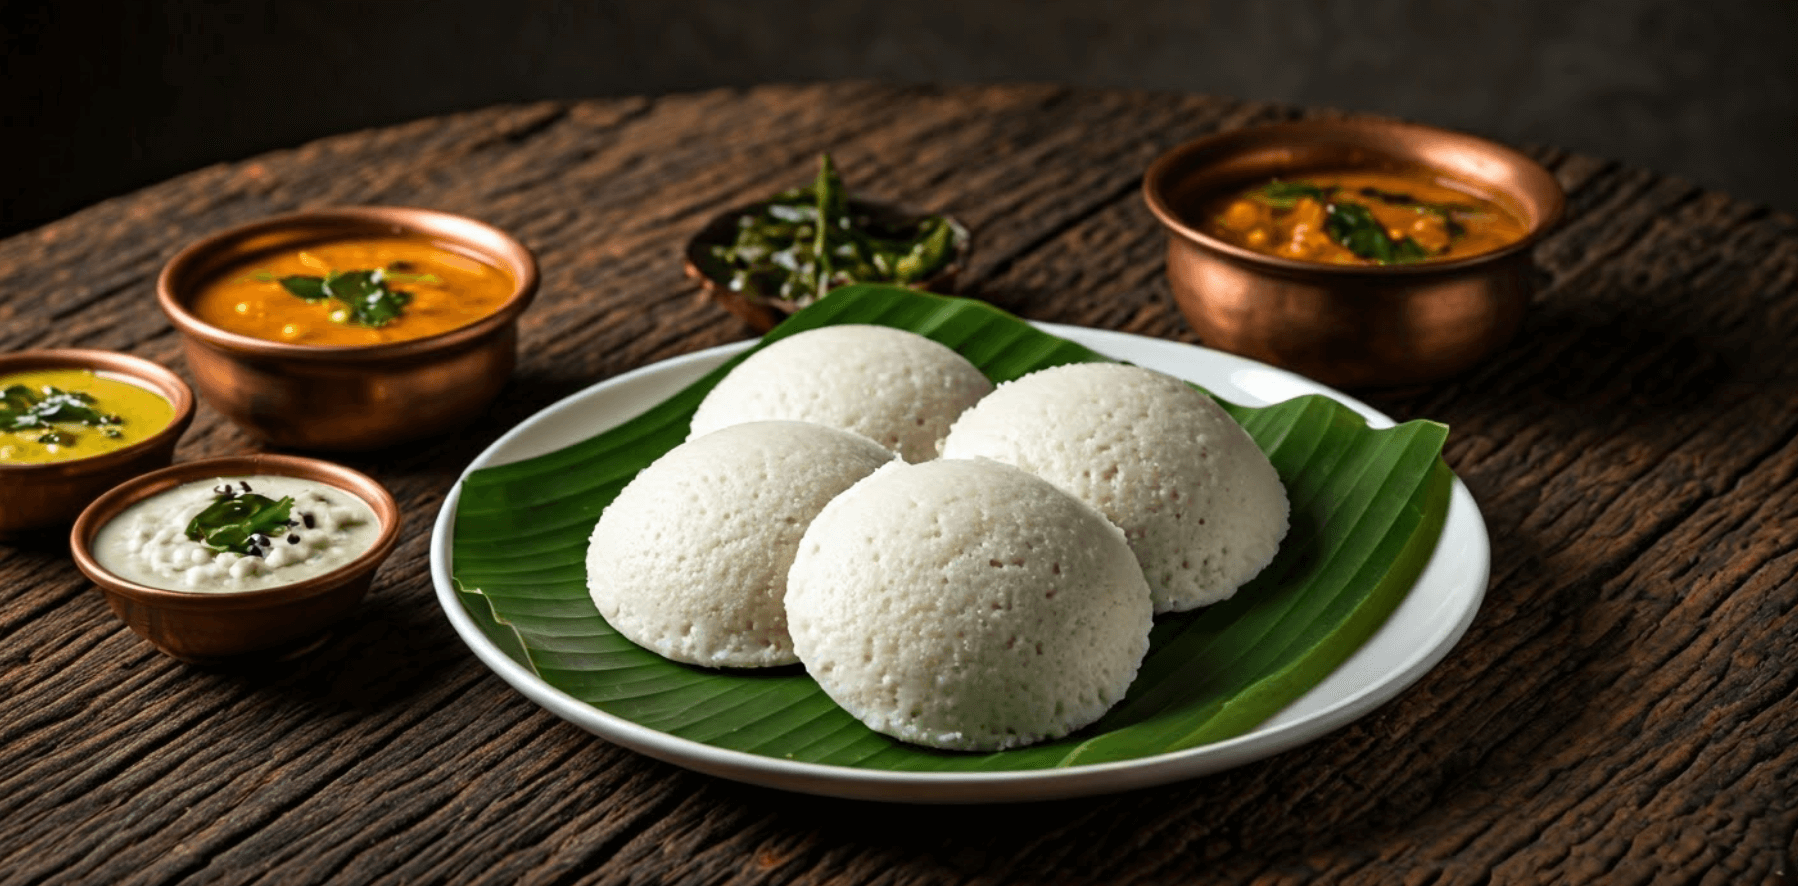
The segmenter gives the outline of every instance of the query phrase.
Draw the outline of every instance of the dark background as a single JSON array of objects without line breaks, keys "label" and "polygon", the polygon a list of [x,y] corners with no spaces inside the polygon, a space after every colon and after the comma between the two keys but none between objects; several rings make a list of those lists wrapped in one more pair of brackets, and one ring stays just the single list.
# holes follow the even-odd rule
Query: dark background
[{"label": "dark background", "polygon": [[1383,113],[1471,131],[1521,145],[1552,145],[1670,173],[1790,212],[1798,205],[1798,0],[1525,0],[1451,3],[1420,0],[1122,0],[807,2],[803,0],[645,0],[577,5],[534,0],[262,0],[29,4],[0,0],[0,234],[16,232],[185,171],[336,133],[494,103],[681,91],[767,82],[857,78],[913,82],[1035,81],[1196,92]]}]

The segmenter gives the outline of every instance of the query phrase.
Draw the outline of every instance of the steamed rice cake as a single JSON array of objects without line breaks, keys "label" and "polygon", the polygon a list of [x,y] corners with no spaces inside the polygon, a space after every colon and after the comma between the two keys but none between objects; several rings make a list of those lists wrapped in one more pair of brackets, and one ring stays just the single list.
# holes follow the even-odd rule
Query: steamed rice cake
[{"label": "steamed rice cake", "polygon": [[1185,382],[1158,372],[1125,364],[1085,363],[1047,368],[1004,384],[959,418],[942,444],[947,458],[985,457],[1012,464],[1048,480],[1098,509],[1124,531],[1152,590],[1156,612],[1183,611],[1225,600],[1271,562],[1288,528],[1289,500],[1274,467],[1245,431],[1214,401]]},{"label": "steamed rice cake", "polygon": [[918,465],[889,463],[826,505],[806,532],[788,578],[788,621],[796,652],[811,675],[831,698],[868,727],[901,740],[946,749],[990,751],[1053,739],[1093,722],[1124,696],[1146,653],[1152,618],[1148,589],[1121,532],[1090,507],[1035,476],[996,462],[941,459]]},{"label": "steamed rice cake", "polygon": [[787,572],[805,528],[831,498],[897,456],[862,436],[814,424],[778,421],[738,424],[681,444],[638,473],[601,515],[591,534],[586,562],[590,595],[606,621],[631,641],[673,660],[711,667],[763,667],[796,663],[784,608]]},{"label": "steamed rice cake", "polygon": [[839,325],[805,331],[775,342],[748,357],[717,384],[699,406],[692,420],[691,438],[739,422],[780,419],[813,422],[861,434],[917,463],[936,457],[939,443],[958,414],[992,390],[992,384],[973,364],[948,347],[920,335],[895,328],[864,325]]}]

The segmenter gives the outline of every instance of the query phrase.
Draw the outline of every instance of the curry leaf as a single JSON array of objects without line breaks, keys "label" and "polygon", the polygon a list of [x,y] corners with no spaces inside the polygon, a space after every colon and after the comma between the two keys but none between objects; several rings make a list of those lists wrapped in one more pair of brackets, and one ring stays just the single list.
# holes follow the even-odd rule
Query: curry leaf
[{"label": "curry leaf", "polygon": [[[123,423],[118,416],[102,412],[94,408],[95,400],[92,395],[79,391],[67,391],[46,385],[39,394],[22,385],[12,385],[2,394],[6,408],[0,411],[0,429],[20,430],[45,427],[53,423],[72,424],[94,427],[110,426]],[[45,440],[40,437],[40,442],[66,442],[61,440]]]},{"label": "curry leaf", "polygon": [[191,520],[185,531],[188,538],[201,542],[213,550],[248,555],[257,551],[256,536],[266,536],[290,525],[290,515],[293,499],[287,496],[277,501],[255,493],[227,494],[221,495],[210,505]]},{"label": "curry leaf", "polygon": [[1325,229],[1328,235],[1340,245],[1360,258],[1369,259],[1381,264],[1405,263],[1419,261],[1427,257],[1428,253],[1409,236],[1395,242],[1368,208],[1361,204],[1344,201],[1335,201],[1326,205]]},{"label": "curry leaf", "polygon": [[1277,209],[1290,209],[1302,199],[1312,199],[1322,202],[1328,199],[1334,188],[1325,188],[1305,182],[1274,179],[1262,188],[1259,197],[1265,203]]},{"label": "curry leaf", "polygon": [[[291,294],[309,302],[316,302],[333,299],[343,304],[343,322],[374,328],[385,326],[402,315],[404,307],[413,299],[410,292],[391,288],[388,283],[391,278],[383,269],[332,271],[325,276],[291,275],[278,278],[278,283]],[[416,282],[438,282],[434,275],[402,275]]]},{"label": "curry leaf", "polygon": [[966,234],[941,215],[901,221],[880,217],[869,204],[855,202],[828,154],[823,154],[812,184],[783,192],[737,220],[729,243],[716,243],[695,254],[696,263],[707,276],[754,300],[779,299],[804,307],[835,287],[858,282],[918,283],[932,278],[952,262]]},{"label": "curry leaf", "polygon": [[327,298],[329,294],[324,290],[325,279],[321,277],[302,275],[290,275],[278,278],[280,285],[293,295],[309,302],[321,301]]},{"label": "curry leaf", "polygon": [[39,401],[39,397],[30,387],[20,384],[15,384],[9,386],[0,392],[0,400],[8,410],[28,410]]}]

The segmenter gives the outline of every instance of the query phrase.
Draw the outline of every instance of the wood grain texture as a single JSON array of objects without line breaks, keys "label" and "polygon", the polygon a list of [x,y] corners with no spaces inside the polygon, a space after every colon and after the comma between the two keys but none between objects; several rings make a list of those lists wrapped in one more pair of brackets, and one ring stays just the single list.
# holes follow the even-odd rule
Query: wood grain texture
[{"label": "wood grain texture", "polygon": [[[194,173],[0,242],[0,350],[74,345],[125,350],[187,371],[152,289],[161,264],[198,235],[272,213],[332,203],[402,203],[471,214],[514,232],[539,254],[543,294],[523,321],[520,369],[482,423],[427,447],[341,458],[389,485],[408,515],[402,542],[363,608],[316,653],[297,662],[203,670],[165,659],[118,624],[54,538],[0,549],[0,884],[368,881],[510,883],[883,884],[1098,883],[1791,883],[1798,880],[1798,266],[1798,221],[1655,173],[1532,147],[1569,190],[1569,218],[1536,252],[1543,285],[1517,343],[1475,371],[1440,385],[1367,397],[1397,418],[1437,418],[1453,427],[1446,457],[1481,502],[1494,542],[1494,573],[1485,604],[1463,642],[1417,685],[1364,719],[1301,749],[1214,776],[1120,796],[990,809],[887,806],[784,794],[693,774],[605,743],[539,710],[476,662],[437,610],[428,576],[429,525],[459,470],[507,427],[600,378],[748,335],[681,278],[678,248],[713,212],[808,178],[817,152],[829,149],[860,191],[957,213],[977,232],[966,290],[1026,317],[1194,341],[1161,278],[1162,236],[1137,194],[1141,172],[1157,153],[1199,134],[1308,113],[1216,98],[1032,86],[929,88],[852,83],[503,107],[346,135]],[[255,451],[258,447],[203,406],[178,458]]]}]

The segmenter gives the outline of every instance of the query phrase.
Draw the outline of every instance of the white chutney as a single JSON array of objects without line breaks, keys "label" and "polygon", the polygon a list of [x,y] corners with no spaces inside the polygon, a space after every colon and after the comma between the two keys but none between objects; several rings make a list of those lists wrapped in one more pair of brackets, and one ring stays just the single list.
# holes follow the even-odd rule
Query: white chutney
[{"label": "white chutney", "polygon": [[[285,585],[328,573],[350,562],[372,547],[381,533],[379,519],[360,497],[315,481],[283,476],[255,475],[192,482],[152,496],[127,508],[97,532],[92,545],[95,560],[105,569],[125,579],[151,587],[189,592],[232,593]],[[285,529],[269,532],[266,551],[261,557],[216,550],[185,535],[190,521],[219,498],[218,490],[228,484],[234,494],[243,494],[246,482],[253,493],[275,500],[291,496],[290,523]]]}]

